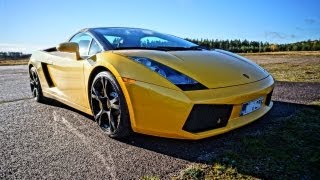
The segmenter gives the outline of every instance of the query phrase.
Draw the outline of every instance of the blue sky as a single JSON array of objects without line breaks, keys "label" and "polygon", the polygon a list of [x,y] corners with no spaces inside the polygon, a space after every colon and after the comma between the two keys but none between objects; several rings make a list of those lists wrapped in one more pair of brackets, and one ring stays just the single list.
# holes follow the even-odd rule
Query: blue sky
[{"label": "blue sky", "polygon": [[70,36],[79,30],[86,27],[109,26],[121,26],[138,27],[150,29],[175,35],[180,37],[197,38],[222,39],[243,39],[274,42],[275,43],[286,43],[312,39],[320,39],[320,0],[206,0],[89,0],[91,1],[70,0],[0,0],[0,20],[1,24],[0,37],[0,50],[20,50],[28,52],[32,50],[52,46],[64,41]]}]

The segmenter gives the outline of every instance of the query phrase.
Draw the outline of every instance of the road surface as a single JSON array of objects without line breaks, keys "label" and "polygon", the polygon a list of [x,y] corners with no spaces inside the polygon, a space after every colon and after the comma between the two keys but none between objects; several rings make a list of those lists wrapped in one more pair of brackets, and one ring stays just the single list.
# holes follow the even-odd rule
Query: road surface
[{"label": "road surface", "polygon": [[47,104],[36,103],[32,98],[29,85],[27,66],[0,66],[0,149],[0,179],[32,179],[36,178],[57,179],[138,179],[144,176],[151,175],[166,179],[178,173],[189,164],[194,162],[207,163],[207,159],[217,154],[226,147],[225,143],[231,143],[248,134],[263,131],[263,127],[278,117],[291,115],[298,109],[315,100],[320,100],[320,83],[300,83],[278,82],[274,94],[275,105],[271,112],[259,120],[249,125],[226,134],[198,141],[191,141],[175,140],[135,134],[126,140],[115,140],[107,137],[99,128],[91,117],[55,101]]}]

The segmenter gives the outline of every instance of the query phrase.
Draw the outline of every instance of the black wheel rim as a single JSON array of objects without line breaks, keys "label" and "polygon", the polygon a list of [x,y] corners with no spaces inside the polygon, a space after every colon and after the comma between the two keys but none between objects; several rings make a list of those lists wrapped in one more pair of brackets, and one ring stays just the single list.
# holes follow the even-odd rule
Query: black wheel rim
[{"label": "black wheel rim", "polygon": [[94,116],[95,119],[101,128],[108,133],[112,134],[116,131],[119,125],[121,114],[120,103],[120,99],[115,87],[112,83],[107,77],[103,76],[101,76],[94,81],[91,90],[91,103]]},{"label": "black wheel rim", "polygon": [[37,98],[39,95],[39,85],[40,85],[38,77],[35,71],[31,70],[30,73],[30,83],[31,91],[34,97]]}]

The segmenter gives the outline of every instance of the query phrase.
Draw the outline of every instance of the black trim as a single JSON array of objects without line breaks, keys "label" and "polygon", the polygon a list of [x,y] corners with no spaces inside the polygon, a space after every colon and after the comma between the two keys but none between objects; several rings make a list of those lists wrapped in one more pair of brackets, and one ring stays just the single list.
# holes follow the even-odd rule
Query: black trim
[{"label": "black trim", "polygon": [[273,90],[268,94],[267,93],[266,102],[265,100],[265,105],[268,106],[270,105],[272,96]]},{"label": "black trim", "polygon": [[186,91],[200,90],[209,89],[200,83],[195,83],[197,84],[177,84],[175,85],[181,89],[181,90]]},{"label": "black trim", "polygon": [[226,126],[231,115],[233,105],[213,105],[201,104],[197,104],[193,106],[193,107],[183,127],[183,130],[194,133],[202,132],[219,128],[224,127]]},{"label": "black trim", "polygon": [[42,69],[46,80],[49,87],[54,87],[54,85],[48,70],[47,65],[46,63],[41,62]]},{"label": "black trim", "polygon": [[44,49],[43,51],[49,52],[53,52],[57,51],[56,47],[52,47],[50,48]]}]

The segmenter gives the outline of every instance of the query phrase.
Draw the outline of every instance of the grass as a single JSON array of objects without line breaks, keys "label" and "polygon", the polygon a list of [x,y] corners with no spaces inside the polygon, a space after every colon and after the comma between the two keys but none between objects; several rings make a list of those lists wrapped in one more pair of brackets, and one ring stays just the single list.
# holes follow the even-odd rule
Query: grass
[{"label": "grass", "polygon": [[253,56],[257,56],[268,55],[266,56],[274,55],[278,56],[280,55],[285,56],[289,55],[287,56],[320,56],[320,51],[282,51],[280,52],[270,52],[254,53],[240,53],[238,54],[246,56],[248,55]]},{"label": "grass", "polygon": [[320,106],[320,101],[315,101],[311,103],[311,105]]},{"label": "grass", "polygon": [[266,64],[260,65],[263,67],[270,73],[272,74],[274,78],[278,81],[302,82],[320,82],[320,61],[318,62],[308,63],[303,63],[299,64],[291,62],[287,63],[278,63]]},{"label": "grass", "polygon": [[200,164],[193,164],[191,165],[181,172],[179,177],[175,178],[172,179],[180,179],[184,180],[191,179],[203,179],[205,176],[205,172],[207,171],[205,166],[201,166]]},{"label": "grass", "polygon": [[144,176],[139,179],[141,180],[157,180],[161,179],[157,176]]},{"label": "grass", "polygon": [[180,172],[180,175],[171,179],[176,180],[192,180],[213,179],[222,179],[226,180],[231,179],[244,179],[253,180],[258,179],[252,176],[244,175],[236,171],[238,170],[232,167],[228,167],[224,165],[217,163],[213,164],[215,165],[209,166],[197,164],[193,164],[184,170]]},{"label": "grass", "polygon": [[29,59],[22,59],[20,60],[0,60],[0,66],[17,65],[24,65],[28,64]]},{"label": "grass", "polygon": [[250,135],[241,139],[230,145],[229,149],[221,153],[213,159],[209,160],[212,165],[193,165],[182,171],[179,176],[173,178],[176,179],[254,179],[258,178],[267,179],[320,179],[320,106],[305,108],[292,116],[280,118],[277,119],[278,124],[272,127],[266,127],[265,132],[258,135]]},{"label": "grass", "polygon": [[264,68],[273,75],[274,78],[278,81],[301,82],[320,82],[320,51],[313,51],[309,52],[275,52],[271,53],[241,54],[254,61]]}]

